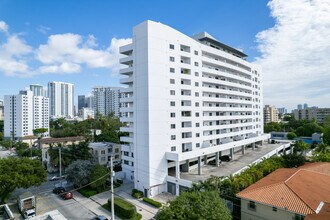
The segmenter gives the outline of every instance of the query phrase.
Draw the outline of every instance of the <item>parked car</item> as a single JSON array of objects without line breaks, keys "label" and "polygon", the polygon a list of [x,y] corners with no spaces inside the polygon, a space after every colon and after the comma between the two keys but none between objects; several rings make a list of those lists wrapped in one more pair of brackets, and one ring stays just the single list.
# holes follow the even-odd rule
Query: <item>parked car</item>
[{"label": "parked car", "polygon": [[58,194],[60,194],[66,191],[64,187],[56,187],[53,189],[53,193]]},{"label": "parked car", "polygon": [[67,178],[64,176],[54,176],[50,178],[50,181],[54,181],[63,179]]},{"label": "parked car", "polygon": [[107,220],[109,219],[104,216],[97,216],[92,219],[93,220]]},{"label": "parked car", "polygon": [[219,159],[222,161],[229,162],[231,159],[232,158],[228,155],[222,155],[224,156],[220,156]]},{"label": "parked car", "polygon": [[61,195],[60,197],[65,200],[70,199],[74,198],[73,197],[73,193],[71,192],[67,192],[62,194]]},{"label": "parked car", "polygon": [[34,209],[30,209],[30,210],[25,211],[23,214],[24,219],[28,219],[32,218],[36,216],[35,210]]},{"label": "parked car", "polygon": [[[214,165],[215,167],[216,163],[216,160],[211,160],[213,161],[209,161],[208,164],[209,165]],[[219,160],[219,166],[221,164],[221,160]]]}]

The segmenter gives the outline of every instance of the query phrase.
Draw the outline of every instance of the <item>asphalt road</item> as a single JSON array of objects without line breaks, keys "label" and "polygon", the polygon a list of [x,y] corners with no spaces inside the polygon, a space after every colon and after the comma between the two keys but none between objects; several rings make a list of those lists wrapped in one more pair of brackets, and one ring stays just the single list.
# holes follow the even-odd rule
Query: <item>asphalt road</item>
[{"label": "asphalt road", "polygon": [[[58,195],[51,192],[56,185],[61,183],[61,180],[53,181],[48,180],[54,175],[49,175],[47,181],[41,185],[36,187],[31,187],[27,189],[18,189],[13,192],[11,199],[7,202],[10,204],[10,208],[14,215],[16,219],[23,219],[19,212],[18,212],[16,200],[19,195],[24,192],[29,191],[35,195],[37,199],[36,211],[37,215],[40,215],[53,210],[57,209],[62,215],[68,219],[79,219],[83,220],[92,219],[96,215],[74,199],[66,200],[61,199]],[[73,187],[69,185],[65,186],[67,191],[73,190]],[[66,180],[62,180],[63,182]],[[74,198],[74,191],[73,196]]]}]

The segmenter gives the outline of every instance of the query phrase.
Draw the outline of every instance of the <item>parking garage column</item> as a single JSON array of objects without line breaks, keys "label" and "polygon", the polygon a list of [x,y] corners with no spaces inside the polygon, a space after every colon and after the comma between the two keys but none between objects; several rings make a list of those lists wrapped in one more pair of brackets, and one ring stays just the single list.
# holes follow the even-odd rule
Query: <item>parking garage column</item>
[{"label": "parking garage column", "polygon": [[244,156],[245,152],[245,145],[242,145],[242,153]]},{"label": "parking garage column", "polygon": [[176,178],[180,179],[180,161],[176,161]]},{"label": "parking garage column", "polygon": [[252,150],[255,150],[255,143],[252,143]]},{"label": "parking garage column", "polygon": [[198,158],[198,175],[201,175],[202,173],[202,168],[200,167],[202,166],[201,162],[202,164],[201,157],[200,155]]},{"label": "parking garage column", "polygon": [[207,165],[207,155],[205,155],[204,158],[204,165]]},{"label": "parking garage column", "polygon": [[185,160],[187,161],[182,165],[182,171],[185,172],[189,172],[189,159]]},{"label": "parking garage column", "polygon": [[219,165],[219,152],[216,152],[215,157],[216,167],[220,166]]},{"label": "parking garage column", "polygon": [[232,161],[234,158],[234,148],[231,148],[230,150],[230,154]]}]

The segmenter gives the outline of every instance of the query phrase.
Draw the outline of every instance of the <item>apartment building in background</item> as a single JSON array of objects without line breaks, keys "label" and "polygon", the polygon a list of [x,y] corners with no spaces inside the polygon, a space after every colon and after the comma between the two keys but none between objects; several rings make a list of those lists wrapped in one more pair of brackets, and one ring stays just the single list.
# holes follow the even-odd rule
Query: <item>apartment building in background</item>
[{"label": "apartment building in background", "polygon": [[33,84],[29,86],[30,90],[31,91],[32,91],[34,96],[46,96],[45,93],[43,86],[38,84]]},{"label": "apartment building in background", "polygon": [[98,87],[94,87],[92,92],[93,98],[93,109],[95,114],[99,113],[106,116],[111,113],[114,113],[114,115],[119,117],[120,115],[120,104],[119,100],[120,96],[120,88],[118,87],[112,87],[96,86]]},{"label": "apartment building in background", "polygon": [[258,144],[267,139],[268,135],[263,134],[263,105],[261,67],[246,61],[246,55],[241,51],[220,42],[205,32],[190,37],[166,25],[151,21],[146,21],[133,28],[133,43],[120,47],[120,53],[127,56],[120,59],[120,63],[127,66],[120,70],[120,74],[125,77],[119,81],[126,86],[122,89],[121,106],[121,121],[127,125],[120,130],[130,134],[125,137],[121,137],[123,169],[126,179],[134,181],[134,187],[144,192],[145,196],[151,197],[163,192],[168,192],[178,195],[181,190],[189,185],[186,180],[180,178],[180,172],[186,172],[192,166],[198,166],[198,173],[201,174],[201,164],[206,162],[209,155],[217,158],[225,150],[234,150],[235,148]]},{"label": "apartment building in background", "polygon": [[0,100],[0,120],[4,120],[4,101],[2,100]]},{"label": "apartment building in background", "polygon": [[264,123],[266,124],[272,122],[279,122],[279,115],[278,110],[275,106],[265,105],[263,111],[264,109]]},{"label": "apartment building in background", "polygon": [[86,99],[85,95],[78,95],[78,113],[82,108],[86,108],[87,107],[86,103]]},{"label": "apartment building in background", "polygon": [[291,112],[293,113],[296,120],[311,120],[315,119],[317,123],[323,123],[326,118],[330,113],[330,108],[324,108],[312,107],[308,107],[304,109],[295,109]]},{"label": "apartment building in background", "polygon": [[286,114],[287,114],[287,109],[284,107],[280,108],[277,108],[278,113],[283,115]]},{"label": "apartment building in background", "polygon": [[20,140],[24,137],[33,135],[33,130],[39,128],[47,128],[48,132],[44,133],[45,137],[49,136],[49,98],[42,96],[34,96],[32,91],[24,90],[20,91],[18,95],[6,95],[4,102],[5,115],[4,126],[4,138],[12,138]]},{"label": "apartment building in background", "polygon": [[90,151],[93,157],[98,164],[103,165],[110,166],[110,159],[112,156],[113,162],[116,165],[121,163],[121,148],[120,144],[113,143],[109,142],[93,142],[88,144],[90,145],[88,146],[91,150]]},{"label": "apartment building in background", "polygon": [[50,105],[50,116],[56,118],[62,117],[71,118],[74,116],[74,85],[70,83],[60,82],[49,82],[48,85],[48,94]]}]

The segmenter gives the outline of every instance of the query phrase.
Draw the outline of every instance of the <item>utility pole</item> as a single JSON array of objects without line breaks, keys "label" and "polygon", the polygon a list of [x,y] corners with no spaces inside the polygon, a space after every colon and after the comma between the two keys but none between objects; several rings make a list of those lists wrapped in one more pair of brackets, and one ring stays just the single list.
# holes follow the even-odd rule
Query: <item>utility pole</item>
[{"label": "utility pole", "polygon": [[110,171],[111,179],[111,220],[114,220],[115,219],[114,215],[115,217],[114,213],[115,209],[114,211],[114,194],[113,179],[114,174],[113,169],[113,159],[111,155],[110,160],[110,167],[111,173]]},{"label": "utility pole", "polygon": [[59,147],[59,166],[60,178],[62,176],[61,169],[61,147]]}]

